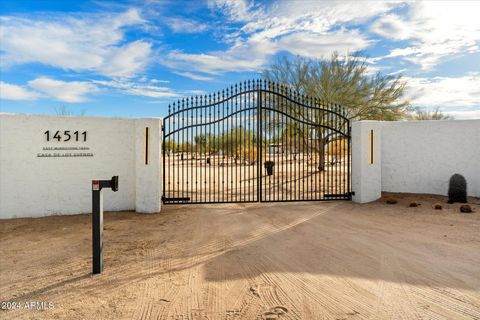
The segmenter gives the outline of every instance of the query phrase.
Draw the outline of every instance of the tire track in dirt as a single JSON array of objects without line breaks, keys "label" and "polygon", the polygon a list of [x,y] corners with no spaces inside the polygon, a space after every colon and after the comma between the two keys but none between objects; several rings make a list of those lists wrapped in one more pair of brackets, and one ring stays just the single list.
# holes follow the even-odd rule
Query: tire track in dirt
[{"label": "tire track in dirt", "polygon": [[[224,241],[222,246],[224,250],[219,249],[221,241],[217,239],[215,242],[205,244],[199,248],[200,250],[205,252],[215,252],[215,254],[209,254],[202,256],[196,256],[193,260],[191,257],[187,263],[183,262],[185,268],[182,270],[192,270],[196,269],[204,263],[219,255],[244,247],[269,235],[286,230],[298,224],[303,223],[316,216],[324,213],[331,208],[319,211],[314,214],[304,218],[296,219],[292,222],[286,225],[279,227],[266,224],[259,228],[248,238],[235,241],[226,241],[229,245],[227,248]],[[189,232],[190,238],[195,238],[196,242],[202,243],[201,239],[191,236],[194,234]],[[190,292],[192,294],[189,300],[193,300],[197,299],[194,293]],[[194,309],[197,313],[201,314],[201,308]],[[173,261],[173,268],[179,267]],[[193,273],[189,273],[190,282]],[[192,309],[192,306],[184,306],[188,309]],[[183,250],[182,253],[183,253],[189,250]],[[182,292],[178,294],[182,297]],[[193,272],[198,274],[198,271]],[[214,250],[211,250],[213,246]],[[198,305],[198,302],[194,303]],[[186,316],[184,313],[182,316]]]},{"label": "tire track in dirt", "polygon": [[[278,260],[276,257],[275,250],[271,254],[267,251],[262,261],[266,261],[267,265],[261,267],[260,274],[268,274],[270,279],[275,276],[283,279],[276,279],[274,283],[286,284],[277,286],[277,288],[286,287],[290,289],[288,294],[284,293],[288,297],[296,296],[292,289],[297,292],[301,292],[309,298],[313,300],[319,295],[315,288],[307,288],[308,285],[317,284],[315,280],[311,283],[302,283],[303,279],[299,279],[295,273],[290,273],[284,276],[282,273],[276,273],[268,272],[268,265],[274,265],[278,267],[284,266],[284,270],[293,270],[302,268],[301,264],[296,264],[294,258],[287,261],[282,260],[280,252]],[[371,303],[356,299],[352,297],[351,292],[343,292],[346,290],[337,290],[338,287],[356,287],[358,291],[362,289],[357,286],[353,285],[352,281],[346,278],[339,278],[332,281],[318,283],[318,287],[325,288],[333,292],[335,296],[341,297],[343,301],[339,301],[340,298],[334,298],[337,300],[332,300],[332,296],[327,297],[332,301],[324,304],[329,306],[347,304],[353,305],[355,310],[345,311],[345,315],[356,315],[360,313],[356,310],[361,310],[364,315],[369,313],[371,309]],[[291,246],[298,248],[298,252],[310,251],[304,254],[310,254],[315,251],[320,252],[325,251],[325,247],[306,245],[300,242],[303,238],[297,243]],[[296,237],[303,237],[306,235],[293,228],[287,230],[289,234],[282,233],[282,235],[294,242]],[[317,303],[323,303],[326,301],[316,300]],[[293,309],[291,315],[295,315],[296,310]],[[305,296],[298,299],[305,301]],[[315,224],[315,220],[311,220],[311,224]],[[294,278],[295,281],[290,281],[289,278]],[[299,301],[298,305],[305,305]],[[263,248],[264,251],[269,248]],[[342,281],[344,285],[340,285]],[[258,262],[257,266],[261,265]]]},{"label": "tire track in dirt", "polygon": [[[261,282],[260,288],[264,290],[268,289],[266,292],[271,292],[265,297],[269,300],[264,302],[264,309],[268,309],[277,305],[285,305],[284,301],[288,300],[292,310],[287,317],[296,319],[300,317],[293,301],[287,297],[292,296],[292,292],[287,293],[278,289],[282,287],[281,283],[285,280],[283,279],[273,279],[278,273],[269,273],[269,276],[264,276]],[[268,265],[281,265],[285,262],[268,259],[271,255],[263,253],[262,259],[255,264],[256,268],[256,273],[264,275],[264,274],[268,273]],[[287,280],[287,283],[289,282],[290,286],[286,285],[284,286],[294,288],[298,286],[297,281],[292,282]],[[284,230],[293,231],[292,226],[299,225],[297,223],[293,223],[286,228],[281,228]],[[280,298],[278,292],[284,293],[282,298]],[[310,217],[302,219],[306,221],[312,218]],[[325,212],[319,212],[313,216],[324,213]],[[312,296],[316,294],[313,291]],[[331,207],[327,209],[331,210]],[[290,273],[289,276],[293,276]],[[298,220],[294,221],[298,222]]]},{"label": "tire track in dirt", "polygon": [[[191,319],[205,317],[207,308],[204,307],[203,300],[201,296],[202,288],[201,282],[202,280],[202,272],[204,256],[200,253],[194,253],[195,249],[194,243],[205,243],[210,235],[197,228],[191,228],[180,234],[183,238],[182,245],[174,248],[168,247],[168,251],[172,251],[176,252],[178,257],[186,257],[186,259],[178,259],[172,256],[165,258],[170,261],[166,263],[171,269],[166,271],[169,279],[177,288],[175,296],[167,299],[171,302],[157,314],[157,319]],[[212,251],[207,247],[207,251]],[[202,218],[194,218],[197,220]]]},{"label": "tire track in dirt", "polygon": [[[251,318],[254,314],[258,319],[268,318],[301,319],[293,301],[287,297],[290,296],[284,291],[279,289],[281,281],[276,282],[271,273],[267,277],[268,264],[272,262],[268,253],[263,252],[258,254],[258,258],[255,264],[244,267],[248,270],[244,276],[249,279],[251,284],[250,289],[252,293],[259,301],[250,301],[248,305],[250,313],[248,315],[245,311],[241,314],[247,319]],[[290,231],[292,228],[326,212],[332,209],[334,205],[322,210],[318,211],[311,215],[293,221],[285,225],[274,225],[275,233],[282,231]],[[254,278],[254,274],[259,274],[260,278]],[[255,302],[255,308],[252,307]],[[281,298],[279,294],[281,292]]]},{"label": "tire track in dirt", "polygon": [[145,319],[150,319],[153,310],[154,298],[155,300],[154,293],[155,291],[153,282],[150,278],[155,270],[155,264],[153,256],[154,254],[154,249],[142,247],[142,252],[145,258],[144,259],[142,265],[145,272],[144,273],[148,278],[143,283],[143,291],[141,299],[137,300],[141,307],[136,311],[139,313],[135,316],[132,318],[140,320]]},{"label": "tire track in dirt", "polygon": [[162,243],[155,242],[151,242],[146,246],[142,246],[142,272],[143,276],[141,282],[143,287],[142,294],[138,296],[134,304],[135,308],[131,318],[139,320],[146,319],[163,319],[165,314],[170,308],[170,303],[178,297],[179,292],[179,288],[175,283],[178,277],[175,272],[169,272],[172,266],[172,260],[169,256],[170,251],[169,246]]},{"label": "tire track in dirt", "polygon": [[[391,270],[396,270],[395,275],[396,283],[403,294],[401,300],[407,304],[406,309],[415,311],[416,318],[422,318],[421,314],[427,314],[429,318],[436,319],[464,318],[467,319],[480,319],[480,305],[474,301],[480,301],[480,294],[474,298],[466,295],[462,291],[452,288],[438,287],[445,275],[449,274],[449,270],[440,265],[436,265],[436,272],[432,272],[432,270],[420,265],[413,259],[399,263],[401,258],[395,257],[390,257],[391,263]],[[413,275],[417,281],[423,284],[414,286],[407,283]],[[392,292],[399,292],[398,288],[397,290]]]},{"label": "tire track in dirt", "polygon": [[380,280],[379,282],[377,294],[377,300],[375,308],[375,315],[382,316],[391,319],[422,319],[417,310],[417,306],[412,301],[410,297],[409,288],[405,286],[405,278],[403,274],[399,273],[397,268],[399,265],[395,257],[390,255],[391,256],[382,256],[380,260],[380,266],[379,275],[381,279],[385,278],[390,279],[394,279],[398,280],[395,282]]},{"label": "tire track in dirt", "polygon": [[260,290],[260,296],[261,298],[265,295],[264,303],[265,309],[269,310],[276,307],[281,307],[285,308],[282,317],[286,319],[300,319],[302,318],[297,308],[298,303],[292,299],[291,295],[284,290],[284,284],[289,282],[279,273],[270,273],[262,272],[274,261],[268,255],[264,255],[264,259],[254,266],[258,271],[261,278],[266,285],[261,286],[262,289],[268,288],[268,295],[264,294],[264,290]]},{"label": "tire track in dirt", "polygon": [[[224,235],[224,246],[222,254],[231,253],[231,259],[228,264],[218,264],[214,267],[217,268],[216,276],[219,281],[211,282],[207,282],[209,286],[213,284],[218,288],[222,288],[224,294],[220,293],[222,305],[218,319],[227,319],[231,320],[242,319],[255,319],[258,312],[255,307],[255,298],[252,293],[247,279],[252,276],[244,262],[241,253],[238,249],[239,241],[234,239],[242,229],[245,229],[245,216],[239,215],[233,218],[231,224],[235,226],[233,232]],[[238,279],[227,279],[226,270],[230,271],[235,268],[237,270],[235,274],[239,275]],[[262,234],[268,231],[268,226],[260,226],[257,230],[257,234]],[[207,264],[204,268],[209,268],[210,273],[212,266]],[[229,299],[224,297],[231,297]]]},{"label": "tire track in dirt", "polygon": [[[244,264],[244,260],[241,254],[233,256],[232,259],[231,264],[236,266],[236,279],[230,280],[231,279],[225,281],[225,290],[222,295],[225,307],[225,315],[224,319],[232,320],[243,319],[255,319],[256,312],[254,308],[256,296],[251,292],[251,287],[248,278],[244,278],[251,275]],[[224,268],[226,272],[228,269]]]},{"label": "tire track in dirt", "polygon": [[[320,278],[306,274],[288,273],[289,274],[280,273],[269,273],[270,278],[275,277],[279,279],[273,282],[282,284],[277,288],[288,288],[288,292],[284,291],[285,297],[283,301],[289,301],[285,306],[292,305],[292,315],[296,315],[300,319],[304,318],[308,314],[312,314],[312,317],[319,318],[333,319],[337,317],[360,314],[364,317],[370,313],[371,305],[366,302],[359,300],[349,292],[342,290],[341,282],[347,280],[342,278],[336,279],[335,281],[318,279]],[[344,305],[350,306],[343,313],[338,311],[344,309]],[[317,306],[316,311],[311,310],[308,306]],[[300,313],[297,306],[303,306],[303,312]],[[266,263],[279,263],[275,260],[271,260]],[[321,292],[317,288],[322,288]]]},{"label": "tire track in dirt", "polygon": [[[202,303],[205,309],[211,311],[208,315],[208,319],[235,319],[236,313],[234,309],[228,308],[229,302],[225,297],[233,295],[231,281],[226,278],[226,269],[230,267],[223,264],[220,264],[216,266],[208,266],[208,264],[204,264],[202,267],[203,275],[203,281],[205,277],[206,268],[210,268],[209,272],[212,272],[212,268],[215,267],[214,271],[218,277],[218,281],[212,282],[204,281],[202,291]],[[223,251],[227,251],[231,246],[231,239],[229,236],[222,233],[221,238],[223,238]],[[238,221],[233,221],[232,223],[236,223]]]},{"label": "tire track in dirt", "polygon": [[412,290],[416,299],[424,301],[424,302],[427,307],[426,312],[434,314],[441,315],[443,319],[455,318],[456,319],[480,319],[480,306],[479,302],[472,299],[457,290],[434,287],[430,286],[431,287],[417,287]]}]

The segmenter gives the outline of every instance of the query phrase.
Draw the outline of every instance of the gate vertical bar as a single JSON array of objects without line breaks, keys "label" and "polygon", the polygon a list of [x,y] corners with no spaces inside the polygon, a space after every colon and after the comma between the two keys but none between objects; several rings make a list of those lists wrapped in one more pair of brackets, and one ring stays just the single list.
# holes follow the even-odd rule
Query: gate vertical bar
[{"label": "gate vertical bar", "polygon": [[166,143],[165,132],[166,118],[164,118],[162,122],[162,126],[161,130],[162,134],[162,154],[163,160],[162,158],[163,163],[162,180],[163,180],[162,189],[162,195],[163,195],[162,199],[165,199],[166,195],[165,192],[166,176],[165,178],[166,172],[165,167],[166,169],[165,156]]},{"label": "gate vertical bar", "polygon": [[[181,138],[181,145],[180,143],[181,148],[180,152],[181,168],[182,173],[181,190],[182,188],[181,194],[181,198],[185,198],[185,193],[184,195],[185,185],[184,186],[185,177],[184,155],[185,142],[184,140],[185,130],[182,130],[181,133],[182,133]],[[182,99],[181,112],[181,124],[182,128],[185,127],[185,99]],[[180,170],[180,165],[179,168]]]},{"label": "gate vertical bar", "polygon": [[[254,115],[254,111],[252,109],[252,105],[251,92],[249,92],[248,94],[247,92],[248,98],[248,118],[249,150],[250,153],[249,156],[250,161],[253,162],[254,160],[252,155],[254,155],[254,149],[255,147],[254,142],[255,136],[255,132],[252,132],[252,123]],[[254,186],[251,182],[252,174],[252,167],[249,163],[248,170],[248,201],[252,201],[252,195],[254,196],[253,192],[254,188]],[[237,90],[235,86],[235,93],[236,91]]]},{"label": "gate vertical bar", "polygon": [[257,201],[262,202],[262,178],[261,176],[262,172],[261,168],[262,150],[262,136],[261,138],[262,130],[262,106],[261,81],[257,80],[257,151],[258,149],[257,156]]},{"label": "gate vertical bar", "polygon": [[[301,200],[305,201],[305,152],[307,147],[305,141],[305,127],[306,127],[304,122],[301,124],[302,128],[301,135],[302,135],[301,139],[302,147],[302,164],[301,166],[302,174],[300,175],[302,180],[302,185]],[[306,122],[306,117],[305,112],[306,114],[305,103],[305,96],[303,93],[301,96],[301,110],[302,120]]]},{"label": "gate vertical bar", "polygon": [[[221,183],[222,189],[222,201],[226,201],[225,194],[225,176],[226,172],[225,167],[225,140],[224,142],[225,136],[225,123],[226,122],[222,121],[221,135],[219,137],[219,151],[221,147],[222,153],[222,161],[223,165],[221,170],[222,174],[221,179],[222,179]],[[225,117],[225,99],[222,99],[221,110],[221,118],[224,119]],[[229,97],[229,91],[227,87],[227,97]],[[221,137],[221,142],[220,140]]]},{"label": "gate vertical bar", "polygon": [[348,138],[347,157],[347,162],[348,160],[347,169],[347,185],[348,199],[350,199],[352,198],[352,194],[350,184],[350,167],[351,159],[350,159],[352,155],[350,148],[351,138],[351,129],[350,122],[349,120],[345,120],[347,121],[348,131],[348,135],[347,140]]}]

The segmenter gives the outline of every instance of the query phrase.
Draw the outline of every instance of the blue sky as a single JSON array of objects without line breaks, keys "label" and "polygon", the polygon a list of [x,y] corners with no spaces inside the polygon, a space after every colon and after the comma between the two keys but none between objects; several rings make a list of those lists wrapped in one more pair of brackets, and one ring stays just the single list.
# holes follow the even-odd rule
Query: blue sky
[{"label": "blue sky", "polygon": [[0,111],[42,114],[53,114],[62,106],[74,114],[128,117],[164,116],[168,103],[181,97],[201,94],[222,89],[241,80],[258,78],[261,70],[281,55],[299,55],[312,58],[329,57],[334,50],[342,54],[360,52],[367,56],[371,71],[387,74],[403,74],[409,84],[407,94],[413,105],[429,109],[437,107],[459,119],[480,118],[480,1],[397,2],[363,1],[252,1],[248,0],[172,1],[31,1],[0,1]]}]

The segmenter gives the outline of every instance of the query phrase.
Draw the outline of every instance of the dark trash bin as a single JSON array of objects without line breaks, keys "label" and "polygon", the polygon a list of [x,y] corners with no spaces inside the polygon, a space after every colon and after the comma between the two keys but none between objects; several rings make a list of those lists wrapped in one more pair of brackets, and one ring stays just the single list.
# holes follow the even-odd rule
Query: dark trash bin
[{"label": "dark trash bin", "polygon": [[273,174],[274,161],[265,161],[264,166],[267,172],[267,175],[272,176],[270,175],[274,175]]}]

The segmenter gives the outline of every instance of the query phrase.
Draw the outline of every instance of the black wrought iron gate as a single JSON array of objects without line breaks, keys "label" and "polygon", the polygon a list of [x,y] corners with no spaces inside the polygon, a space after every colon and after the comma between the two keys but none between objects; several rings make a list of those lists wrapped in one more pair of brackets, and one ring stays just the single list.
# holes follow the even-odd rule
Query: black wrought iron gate
[{"label": "black wrought iron gate", "polygon": [[298,93],[285,86],[262,80],[242,82],[216,93],[183,99],[169,106],[169,115],[163,119],[163,199],[164,204],[205,203],[295,201],[345,199],[350,199],[350,165],[351,153],[349,120],[343,107],[335,104],[325,103]]}]

